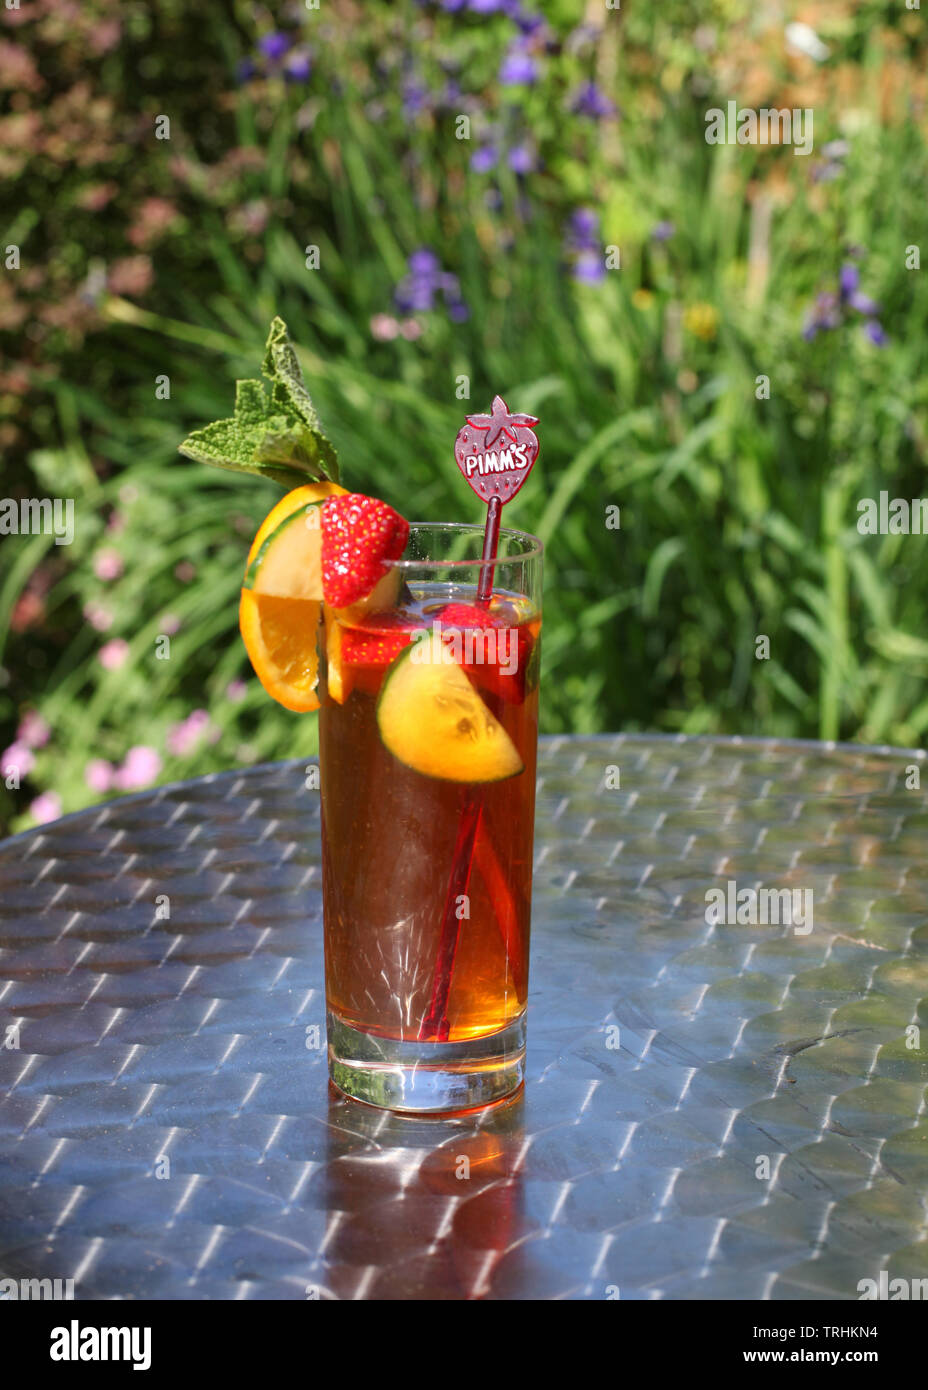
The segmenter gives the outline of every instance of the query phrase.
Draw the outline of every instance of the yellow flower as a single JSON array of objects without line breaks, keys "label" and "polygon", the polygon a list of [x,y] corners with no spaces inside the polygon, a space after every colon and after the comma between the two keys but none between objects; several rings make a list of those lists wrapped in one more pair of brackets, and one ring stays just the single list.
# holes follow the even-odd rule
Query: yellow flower
[{"label": "yellow flower", "polygon": [[699,302],[685,308],[683,322],[686,331],[706,341],[710,341],[715,338],[719,317],[718,312],[713,305],[703,302]]},{"label": "yellow flower", "polygon": [[651,307],[654,297],[653,292],[643,288],[637,288],[632,295],[632,303],[635,308],[639,310],[644,311]]}]

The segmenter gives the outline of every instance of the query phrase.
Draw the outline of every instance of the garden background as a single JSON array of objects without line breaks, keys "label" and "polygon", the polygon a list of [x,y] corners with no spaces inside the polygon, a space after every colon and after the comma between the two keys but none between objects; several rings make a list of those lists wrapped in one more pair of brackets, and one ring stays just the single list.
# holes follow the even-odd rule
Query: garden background
[{"label": "garden background", "polygon": [[[238,764],[315,752],[316,720],[272,706],[249,670],[236,629],[238,587],[250,538],[280,489],[185,462],[175,450],[190,428],[230,412],[235,376],[256,376],[270,318],[280,312],[298,343],[308,384],[351,488],[381,496],[413,519],[478,519],[480,508],[455,469],[450,446],[467,410],[485,410],[494,391],[541,418],[542,457],[506,520],[542,535],[548,547],[543,684],[544,730],[639,729],[837,738],[917,746],[928,728],[928,569],[923,536],[859,534],[858,500],[924,494],[927,288],[907,249],[926,243],[925,13],[905,1],[625,0],[621,2],[466,0],[258,5],[232,0],[26,0],[0,11],[0,179],[4,185],[0,280],[0,433],[4,498],[75,498],[74,544],[58,547],[51,535],[0,535],[0,819],[14,831],[117,793]],[[707,144],[706,111],[732,99],[744,107],[813,108],[815,149]]]}]

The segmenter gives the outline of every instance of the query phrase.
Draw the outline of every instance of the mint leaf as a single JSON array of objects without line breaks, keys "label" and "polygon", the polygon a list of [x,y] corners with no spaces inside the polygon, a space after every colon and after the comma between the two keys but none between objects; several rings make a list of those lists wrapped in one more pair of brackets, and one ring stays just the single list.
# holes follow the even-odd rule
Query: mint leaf
[{"label": "mint leaf", "polygon": [[322,431],[284,321],[276,316],[270,327],[262,370],[271,383],[270,394],[262,381],[254,379],[237,381],[234,415],[194,431],[179,447],[182,454],[194,461],[274,479],[288,488],[323,479],[338,481],[337,455],[333,445]]}]

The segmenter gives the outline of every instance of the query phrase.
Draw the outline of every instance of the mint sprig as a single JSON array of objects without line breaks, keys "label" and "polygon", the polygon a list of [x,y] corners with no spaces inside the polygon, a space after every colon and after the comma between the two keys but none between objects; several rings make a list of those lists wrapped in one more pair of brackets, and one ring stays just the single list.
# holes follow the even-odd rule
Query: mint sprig
[{"label": "mint sprig", "polygon": [[234,415],[196,430],[179,447],[180,452],[193,461],[273,479],[288,488],[323,479],[338,482],[337,452],[321,428],[284,321],[278,315],[271,323],[261,370],[270,383],[270,392],[261,379],[237,380]]}]

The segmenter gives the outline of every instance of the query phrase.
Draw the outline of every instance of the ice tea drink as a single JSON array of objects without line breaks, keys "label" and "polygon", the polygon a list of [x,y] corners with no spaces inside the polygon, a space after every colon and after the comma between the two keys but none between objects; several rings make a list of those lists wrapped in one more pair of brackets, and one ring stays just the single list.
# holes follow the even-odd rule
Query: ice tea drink
[{"label": "ice tea drink", "polygon": [[[478,527],[413,527],[400,597],[393,609],[327,625],[324,644],[326,668],[320,713],[326,990],[331,1073],[337,1085],[355,1097],[395,1108],[444,1109],[490,1103],[513,1090],[522,1079],[528,970],[540,648],[540,545],[533,538],[503,531],[490,602],[483,608],[476,601],[476,568],[482,534]],[[452,548],[464,557],[441,561]]]}]

